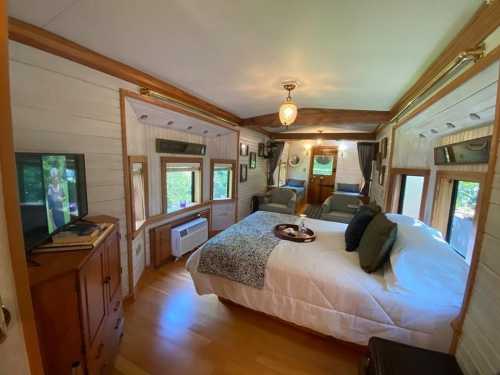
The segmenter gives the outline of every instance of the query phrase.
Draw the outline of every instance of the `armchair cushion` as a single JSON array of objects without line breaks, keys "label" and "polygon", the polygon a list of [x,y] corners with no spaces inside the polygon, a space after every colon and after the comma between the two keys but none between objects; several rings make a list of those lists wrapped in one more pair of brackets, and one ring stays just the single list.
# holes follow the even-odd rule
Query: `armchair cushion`
[{"label": "armchair cushion", "polygon": [[275,203],[286,205],[288,205],[289,201],[293,200],[295,197],[295,193],[293,190],[284,188],[276,188],[278,189],[273,189],[270,193],[270,202]]},{"label": "armchair cushion", "polygon": [[260,210],[274,212],[290,214],[294,214],[296,206],[296,195],[294,191],[290,189],[282,188],[276,188],[267,193],[263,198],[259,207]]}]

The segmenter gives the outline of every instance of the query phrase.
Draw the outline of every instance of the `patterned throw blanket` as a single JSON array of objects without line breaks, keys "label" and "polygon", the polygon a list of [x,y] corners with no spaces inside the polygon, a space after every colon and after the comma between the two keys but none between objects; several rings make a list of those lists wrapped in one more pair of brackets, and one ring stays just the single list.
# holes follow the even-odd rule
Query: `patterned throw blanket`
[{"label": "patterned throw blanket", "polygon": [[262,211],[258,211],[220,233],[211,239],[203,246],[198,266],[198,271],[223,277],[261,290],[264,286],[265,271],[268,259],[272,251],[281,240],[273,235],[273,229],[276,225],[284,223],[296,224],[300,219],[296,216]]}]

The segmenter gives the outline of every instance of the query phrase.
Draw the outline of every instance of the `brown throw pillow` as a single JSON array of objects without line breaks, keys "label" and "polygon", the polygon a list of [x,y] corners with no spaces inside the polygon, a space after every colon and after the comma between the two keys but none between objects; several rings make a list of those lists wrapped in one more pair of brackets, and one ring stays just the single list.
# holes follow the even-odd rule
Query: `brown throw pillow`
[{"label": "brown throw pillow", "polygon": [[359,259],[361,268],[368,273],[374,272],[384,265],[384,264],[388,258],[397,236],[397,224],[388,220],[383,213],[378,213],[368,225],[361,239],[358,249]]},{"label": "brown throw pillow", "polygon": [[372,220],[377,214],[381,212],[380,206],[370,204],[361,206],[357,213],[354,216],[346,229],[345,235],[346,247],[346,251],[355,251],[358,247],[362,237],[367,227]]}]

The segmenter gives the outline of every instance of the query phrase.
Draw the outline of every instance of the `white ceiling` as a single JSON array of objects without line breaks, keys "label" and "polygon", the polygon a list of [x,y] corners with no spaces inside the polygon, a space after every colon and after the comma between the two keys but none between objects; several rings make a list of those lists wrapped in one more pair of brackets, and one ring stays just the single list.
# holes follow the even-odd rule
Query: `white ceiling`
[{"label": "white ceiling", "polygon": [[[495,116],[497,97],[497,88],[499,77],[498,71],[500,63],[496,63],[481,72],[449,94],[409,121],[399,128],[403,135],[417,139],[421,133],[429,140],[437,139],[449,134],[455,133],[460,131],[493,123]],[[469,115],[472,113],[477,114],[479,118],[474,118]],[[455,127],[451,128],[446,125],[451,122]],[[434,128],[434,132],[430,131]]]},{"label": "white ceiling", "polygon": [[184,89],[244,118],[274,112],[285,95],[279,84],[284,79],[298,79],[301,83],[294,96],[300,107],[315,107],[378,110],[388,110],[456,34],[481,4],[481,0],[360,0],[356,1],[336,0],[255,0],[249,1],[193,0],[9,0],[9,15],[42,27],[94,50],[144,71]]},{"label": "white ceiling", "polygon": [[[173,111],[131,98],[127,98],[133,109],[135,115],[140,123],[151,126],[163,127],[182,132],[193,134],[210,138],[224,135],[232,133],[234,131],[224,127],[219,126]],[[146,118],[141,118],[145,114]]]}]

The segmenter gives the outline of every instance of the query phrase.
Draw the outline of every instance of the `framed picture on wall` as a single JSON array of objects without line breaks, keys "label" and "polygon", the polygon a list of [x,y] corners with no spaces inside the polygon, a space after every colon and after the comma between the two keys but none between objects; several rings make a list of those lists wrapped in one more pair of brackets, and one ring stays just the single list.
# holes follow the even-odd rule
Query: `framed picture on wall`
[{"label": "framed picture on wall", "polygon": [[386,137],[384,137],[381,142],[381,149],[382,157],[384,160],[387,156],[388,152],[388,138]]},{"label": "framed picture on wall", "polygon": [[246,182],[247,180],[248,171],[247,164],[240,164],[240,182]]},{"label": "framed picture on wall", "polygon": [[378,152],[376,156],[376,170],[380,172],[380,171],[382,167],[382,153],[380,152]]},{"label": "framed picture on wall", "polygon": [[258,146],[258,155],[259,157],[263,157],[267,156],[265,154],[265,144],[263,143],[259,143]]},{"label": "framed picture on wall", "polygon": [[257,154],[254,152],[250,152],[249,155],[249,168],[251,169],[255,169],[256,167],[256,162]]},{"label": "framed picture on wall", "polygon": [[249,147],[248,144],[240,143],[240,156],[248,156],[249,151]]},{"label": "framed picture on wall", "polygon": [[379,184],[383,186],[384,184],[385,178],[386,166],[382,166],[380,170],[379,171],[378,180]]}]

